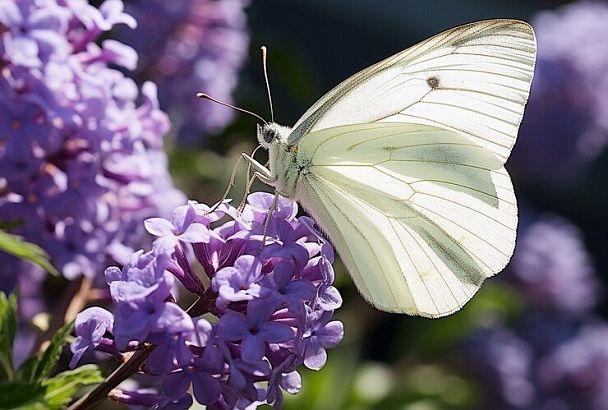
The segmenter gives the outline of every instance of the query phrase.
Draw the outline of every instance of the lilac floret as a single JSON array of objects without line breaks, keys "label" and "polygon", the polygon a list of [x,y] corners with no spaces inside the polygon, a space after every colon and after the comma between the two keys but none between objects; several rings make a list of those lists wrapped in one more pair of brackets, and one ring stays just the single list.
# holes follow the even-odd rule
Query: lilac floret
[{"label": "lilac floret", "polygon": [[327,359],[326,349],[334,348],[342,339],[344,332],[342,323],[338,321],[330,321],[333,312],[329,311],[319,311],[309,314],[307,319],[310,323],[307,327],[308,329],[304,335],[303,341],[304,363],[307,367],[313,370],[319,370],[324,366]]},{"label": "lilac floret", "polygon": [[245,361],[255,362],[261,359],[265,352],[266,344],[284,342],[293,337],[294,332],[288,325],[271,320],[272,315],[276,310],[278,306],[270,300],[256,300],[247,304],[247,315],[236,312],[229,312],[224,315],[218,324],[217,331],[218,337],[230,341],[242,341],[242,356]]},{"label": "lilac floret", "polygon": [[75,323],[75,329],[76,339],[70,347],[73,354],[70,363],[70,367],[74,368],[85,352],[93,349],[100,345],[105,334],[113,331],[114,316],[106,310],[99,307],[92,307],[83,311],[77,315]]},{"label": "lilac floret", "polygon": [[243,255],[236,260],[233,267],[231,266],[225,267],[218,271],[212,281],[212,287],[214,291],[218,293],[217,304],[218,308],[225,309],[230,302],[247,301],[262,296],[263,289],[258,282],[261,278],[262,263],[260,259],[251,255]]},{"label": "lilac floret", "polygon": [[145,226],[148,232],[155,236],[171,238],[177,244],[178,239],[184,242],[193,243],[208,242],[210,236],[209,231],[206,226],[196,221],[198,215],[195,207],[195,203],[190,203],[187,205],[176,209],[173,213],[171,221],[161,218],[150,218],[145,221]]}]

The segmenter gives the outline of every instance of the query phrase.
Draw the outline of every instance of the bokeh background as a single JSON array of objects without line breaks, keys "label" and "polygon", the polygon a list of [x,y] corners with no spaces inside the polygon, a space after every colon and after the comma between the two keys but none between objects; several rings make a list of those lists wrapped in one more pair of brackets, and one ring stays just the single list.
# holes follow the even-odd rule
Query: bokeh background
[{"label": "bokeh background", "polygon": [[[357,293],[344,268],[336,262],[337,285],[345,301],[335,316],[345,324],[345,338],[331,353],[322,371],[303,370],[302,392],[285,400],[287,409],[530,409],[556,410],[608,408],[608,306],[605,292],[608,281],[608,227],[606,223],[608,155],[604,148],[608,138],[608,2],[465,0],[452,1],[330,0],[172,0],[126,0],[126,8],[140,23],[134,31],[122,25],[105,36],[131,45],[139,54],[139,63],[126,72],[141,86],[148,79],[159,86],[160,107],[172,121],[165,140],[170,176],[187,198],[210,204],[220,199],[238,156],[255,148],[255,119],[193,96],[199,90],[270,118],[259,49],[263,44],[269,47],[268,67],[276,121],[289,126],[323,93],[351,74],[446,28],[485,18],[518,18],[532,23],[538,35],[538,63],[531,96],[514,154],[506,166],[512,176],[520,207],[520,225],[515,256],[505,271],[489,281],[465,308],[450,317],[434,320],[382,313],[367,305]],[[242,168],[229,196],[239,202],[244,190],[245,174]],[[58,288],[61,284],[51,277],[44,285]],[[162,194],[154,209],[162,213]],[[27,283],[42,283],[44,279],[34,276]],[[255,190],[269,190],[257,184]]]}]

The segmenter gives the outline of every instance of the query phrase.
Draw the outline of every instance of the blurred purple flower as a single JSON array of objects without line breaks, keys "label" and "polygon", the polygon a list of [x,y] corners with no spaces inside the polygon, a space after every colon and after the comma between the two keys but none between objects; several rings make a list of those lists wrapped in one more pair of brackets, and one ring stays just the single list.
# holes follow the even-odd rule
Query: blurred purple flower
[{"label": "blurred purple flower", "polygon": [[589,255],[585,247],[581,233],[576,226],[555,216],[544,216],[525,226],[520,230],[517,247],[510,268],[513,275],[514,283],[521,291],[530,304],[538,308],[575,316],[580,316],[594,308],[598,299],[599,284]]},{"label": "blurred purple flower", "polygon": [[[322,368],[327,358],[326,350],[335,347],[343,337],[343,323],[331,320],[334,308],[340,307],[341,297],[333,285],[334,274],[330,263],[334,253],[306,217],[297,218],[297,205],[283,198],[279,202],[277,211],[269,217],[268,209],[273,199],[271,194],[257,193],[249,196],[249,201],[241,214],[227,203],[222,203],[214,214],[208,206],[191,202],[175,210],[171,221],[155,219],[145,224],[151,233],[159,235],[150,252],[136,251],[122,270],[113,266],[105,271],[114,304],[113,343],[123,352],[145,343],[156,345],[144,367],[146,373],[157,376],[164,395],[141,392],[121,393],[117,400],[130,404],[168,406],[187,401],[187,391],[191,388],[196,401],[212,409],[256,407],[266,402],[281,407],[283,390],[293,395],[299,391],[302,382],[296,368],[303,364],[315,370]],[[176,278],[199,298],[190,312],[184,311],[175,301],[171,286]],[[194,236],[192,241],[179,238],[195,223],[205,228],[207,234]],[[209,288],[205,288],[195,273],[202,268],[211,281]],[[218,317],[212,324],[203,318],[191,319],[206,313]],[[270,228],[265,239],[263,223],[268,216]],[[190,275],[196,275],[197,287],[187,287],[194,280]],[[230,216],[230,220],[220,223],[223,216]]]},{"label": "blurred purple flower", "polygon": [[563,344],[550,355],[542,360],[539,366],[539,378],[546,397],[545,401],[556,407],[559,403],[560,408],[569,409],[583,408],[593,410],[598,410],[608,408],[608,325],[604,323],[586,324],[573,339]]},{"label": "blurred purple flower", "polygon": [[216,104],[202,104],[195,101],[196,92],[203,91],[223,101],[231,102],[233,92],[237,83],[238,72],[246,56],[249,38],[246,29],[246,16],[244,10],[249,0],[179,0],[168,2],[161,0],[136,0],[128,3],[128,10],[140,23],[135,31],[123,30],[118,34],[120,40],[136,49],[142,57],[137,72],[137,76],[155,81],[159,86],[159,99],[164,109],[174,113],[174,129],[179,142],[192,145],[198,142],[205,134],[216,132],[226,126],[233,116],[233,111]]},{"label": "blurred purple flower", "polygon": [[509,329],[498,328],[484,330],[473,336],[464,349],[467,367],[482,380],[485,388],[483,400],[485,404],[483,408],[506,409],[532,409],[536,393],[534,384],[532,380],[534,360],[534,351],[530,345]]},{"label": "blurred purple flower", "polygon": [[544,11],[536,15],[532,22],[538,41],[538,51],[536,71],[529,100],[517,144],[510,162],[514,171],[536,178],[543,178],[555,183],[573,179],[585,163],[597,156],[608,141],[608,75],[608,54],[600,51],[608,40],[608,6],[605,2],[579,1],[552,11]]},{"label": "blurred purple flower", "polygon": [[[183,195],[172,187],[163,150],[163,136],[169,129],[168,117],[158,109],[155,84],[145,82],[140,91],[133,81],[109,64],[130,68],[135,66],[138,56],[132,48],[108,38],[99,46],[95,42],[116,24],[136,25],[134,19],[123,12],[123,3],[119,0],[105,0],[98,9],[83,1],[50,1],[0,2],[0,110],[3,114],[0,118],[0,220],[16,224],[15,232],[40,245],[50,254],[53,263],[69,280],[84,275],[93,277],[113,258],[123,263],[124,256],[143,243],[142,220],[184,202]],[[15,277],[23,268],[13,262],[6,265],[2,275]],[[4,291],[11,291],[16,281],[7,278],[12,285],[3,286]]]}]

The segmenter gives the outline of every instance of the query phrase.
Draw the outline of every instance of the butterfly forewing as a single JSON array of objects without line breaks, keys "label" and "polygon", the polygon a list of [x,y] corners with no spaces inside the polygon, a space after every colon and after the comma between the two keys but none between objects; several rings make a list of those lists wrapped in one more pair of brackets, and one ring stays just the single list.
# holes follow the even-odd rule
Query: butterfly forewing
[{"label": "butterfly forewing", "polygon": [[412,123],[430,125],[455,131],[469,138],[475,143],[489,150],[504,162],[512,149],[528,96],[534,68],[536,46],[533,30],[528,24],[514,20],[489,20],[454,28],[433,37],[382,61],[354,75],[337,86],[312,106],[296,124],[289,138],[289,144],[296,144],[307,134],[316,130],[357,123],[384,122]]}]

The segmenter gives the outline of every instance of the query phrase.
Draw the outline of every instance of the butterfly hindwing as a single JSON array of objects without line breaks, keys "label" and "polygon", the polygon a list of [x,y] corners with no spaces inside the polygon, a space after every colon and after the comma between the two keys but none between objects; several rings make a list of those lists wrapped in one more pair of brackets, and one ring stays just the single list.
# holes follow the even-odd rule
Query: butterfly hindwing
[{"label": "butterfly hindwing", "polygon": [[371,123],[328,128],[310,133],[299,144],[298,161],[308,166],[297,184],[296,198],[328,234],[364,297],[383,310],[434,317],[442,316],[458,310],[477,291],[484,279],[503,269],[513,250],[517,216],[516,204],[510,180],[499,159],[490,152],[455,132],[435,127],[409,124]]}]

